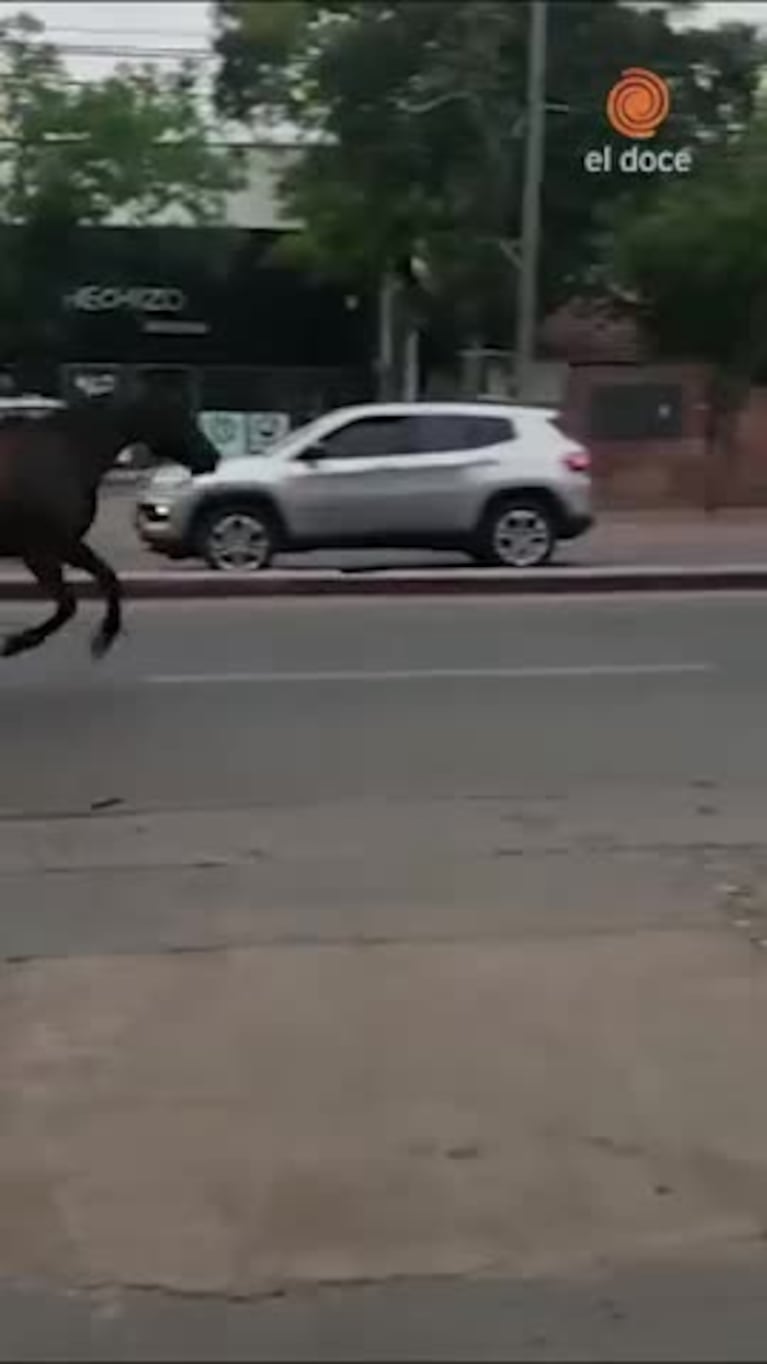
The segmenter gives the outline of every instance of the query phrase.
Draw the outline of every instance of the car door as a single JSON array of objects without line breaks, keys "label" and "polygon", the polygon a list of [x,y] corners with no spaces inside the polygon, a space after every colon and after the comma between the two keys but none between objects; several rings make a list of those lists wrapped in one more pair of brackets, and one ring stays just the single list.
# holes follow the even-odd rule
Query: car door
[{"label": "car door", "polygon": [[514,435],[509,420],[501,416],[456,412],[425,411],[412,418],[412,453],[391,460],[390,473],[379,506],[380,517],[389,525],[396,526],[401,534],[412,536],[424,535],[449,536],[469,530],[474,525],[483,485],[483,472],[492,468]]},{"label": "car door", "polygon": [[352,418],[325,434],[318,446],[296,454],[292,467],[286,508],[293,533],[300,540],[337,543],[360,541],[387,533],[396,498],[392,497],[392,481],[397,479],[400,463],[410,457],[414,442],[413,420],[409,415],[389,414],[372,414]]}]

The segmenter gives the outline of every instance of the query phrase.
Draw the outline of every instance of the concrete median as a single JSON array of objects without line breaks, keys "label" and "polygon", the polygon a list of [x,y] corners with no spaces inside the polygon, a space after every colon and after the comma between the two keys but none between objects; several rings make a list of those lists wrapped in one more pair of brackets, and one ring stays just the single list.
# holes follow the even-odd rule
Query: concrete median
[{"label": "concrete median", "polygon": [[[662,592],[761,591],[767,589],[767,562],[744,564],[573,567],[527,571],[461,570],[446,569],[361,571],[340,569],[273,571],[256,574],[222,574],[210,571],[128,571],[121,575],[127,598],[137,600],[304,597],[413,596],[489,596],[582,595],[625,592],[656,593]],[[32,579],[17,573],[0,577],[0,601],[22,601],[40,598],[40,589]],[[78,594],[87,599],[100,596],[94,582],[73,574]]]}]

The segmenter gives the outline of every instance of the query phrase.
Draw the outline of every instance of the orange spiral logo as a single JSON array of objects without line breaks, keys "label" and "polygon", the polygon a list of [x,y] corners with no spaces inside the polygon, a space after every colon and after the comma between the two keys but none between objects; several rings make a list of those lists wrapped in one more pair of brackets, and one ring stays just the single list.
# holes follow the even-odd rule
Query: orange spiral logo
[{"label": "orange spiral logo", "polygon": [[607,118],[615,131],[626,137],[637,139],[648,139],[654,137],[658,129],[667,118],[670,106],[670,95],[667,83],[653,72],[643,68],[630,68],[625,70],[609,92],[606,106]]}]

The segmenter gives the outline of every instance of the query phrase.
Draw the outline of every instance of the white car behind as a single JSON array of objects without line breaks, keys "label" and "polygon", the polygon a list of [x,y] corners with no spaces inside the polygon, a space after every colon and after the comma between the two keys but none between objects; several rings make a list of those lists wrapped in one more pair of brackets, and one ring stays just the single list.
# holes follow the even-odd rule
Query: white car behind
[{"label": "white car behind", "polygon": [[216,570],[244,571],[265,569],[276,552],[324,549],[410,548],[462,550],[482,563],[524,569],[547,563],[559,541],[581,536],[593,523],[590,466],[588,451],[563,432],[553,410],[496,403],[424,403],[371,404],[336,410],[293,432],[258,457],[223,460],[214,472],[197,478],[176,467],[159,469],[141,490],[136,505],[136,530],[147,545],[174,557],[201,557]]}]

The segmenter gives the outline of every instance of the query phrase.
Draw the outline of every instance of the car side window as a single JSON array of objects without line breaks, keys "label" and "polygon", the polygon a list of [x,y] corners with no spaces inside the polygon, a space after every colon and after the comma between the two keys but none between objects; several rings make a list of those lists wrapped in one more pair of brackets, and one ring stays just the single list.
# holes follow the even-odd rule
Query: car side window
[{"label": "car side window", "polygon": [[466,448],[477,449],[493,446],[514,439],[516,434],[512,422],[505,417],[487,416],[472,416],[467,419]]},{"label": "car side window", "polygon": [[417,453],[419,448],[415,424],[412,418],[405,416],[366,417],[351,422],[325,437],[321,443],[326,454],[335,458],[344,458],[397,455]]},{"label": "car side window", "polygon": [[493,416],[478,416],[456,413],[425,414],[418,418],[419,447],[422,453],[437,453],[450,451],[479,449],[498,444],[513,438],[514,433],[510,421],[504,418]]}]

